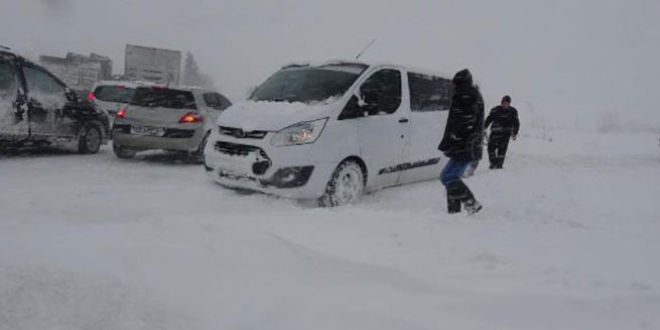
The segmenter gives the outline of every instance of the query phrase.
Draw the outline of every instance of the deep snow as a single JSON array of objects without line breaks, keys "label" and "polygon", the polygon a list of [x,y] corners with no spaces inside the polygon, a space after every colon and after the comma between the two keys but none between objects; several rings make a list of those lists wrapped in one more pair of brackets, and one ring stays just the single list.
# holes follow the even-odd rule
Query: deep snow
[{"label": "deep snow", "polygon": [[259,194],[246,195],[221,188],[209,180],[201,167],[173,161],[167,155],[152,154],[129,161],[116,160],[107,146],[97,155],[84,156],[56,153],[29,153],[16,156],[0,155],[0,329],[472,329],[660,329],[660,239],[660,151],[657,134],[611,134],[528,131],[512,144],[504,171],[488,171],[483,163],[468,183],[485,207],[475,217],[446,215],[442,186],[434,181],[383,190],[364,197],[357,205],[332,209],[309,208],[292,201]]}]

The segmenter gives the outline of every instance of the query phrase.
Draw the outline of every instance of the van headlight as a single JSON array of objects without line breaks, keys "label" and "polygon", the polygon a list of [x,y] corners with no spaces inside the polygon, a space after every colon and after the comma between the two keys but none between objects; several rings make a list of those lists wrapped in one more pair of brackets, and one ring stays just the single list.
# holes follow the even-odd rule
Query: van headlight
[{"label": "van headlight", "polygon": [[324,128],[328,119],[327,117],[319,120],[298,123],[283,129],[276,133],[271,140],[271,144],[274,146],[288,146],[313,143],[317,140]]}]

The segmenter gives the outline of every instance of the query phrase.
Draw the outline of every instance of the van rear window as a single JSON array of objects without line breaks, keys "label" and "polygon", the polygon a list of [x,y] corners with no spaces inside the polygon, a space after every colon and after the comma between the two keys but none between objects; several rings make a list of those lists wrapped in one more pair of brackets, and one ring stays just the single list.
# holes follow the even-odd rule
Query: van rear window
[{"label": "van rear window", "polygon": [[194,98],[190,91],[186,91],[164,88],[138,87],[130,103],[132,105],[147,107],[161,107],[179,109],[197,109]]},{"label": "van rear window", "polygon": [[135,92],[135,88],[131,88],[124,86],[118,85],[116,86],[101,86],[97,87],[94,91],[94,95],[98,100],[107,102],[128,103],[132,97]]}]

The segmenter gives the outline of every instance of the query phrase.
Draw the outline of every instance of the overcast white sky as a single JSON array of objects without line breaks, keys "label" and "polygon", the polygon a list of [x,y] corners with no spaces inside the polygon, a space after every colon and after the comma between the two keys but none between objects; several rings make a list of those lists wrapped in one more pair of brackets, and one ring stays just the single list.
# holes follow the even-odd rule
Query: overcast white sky
[{"label": "overcast white sky", "polygon": [[379,39],[363,56],[362,60],[411,65],[451,74],[465,67],[470,68],[483,91],[488,107],[496,105],[503,94],[510,94],[523,119],[571,127],[595,124],[611,113],[622,122],[645,123],[660,130],[660,108],[657,95],[660,90],[660,0],[466,0],[462,1],[312,0],[257,1],[253,0],[0,0],[0,42],[35,59],[41,54],[62,56],[68,51],[83,53],[95,52],[113,58],[115,72],[122,73],[126,43],[191,51],[197,58],[201,69],[213,77],[220,90],[236,101],[243,97],[250,86],[259,83],[283,64],[297,60],[323,58],[353,58],[373,37]]}]

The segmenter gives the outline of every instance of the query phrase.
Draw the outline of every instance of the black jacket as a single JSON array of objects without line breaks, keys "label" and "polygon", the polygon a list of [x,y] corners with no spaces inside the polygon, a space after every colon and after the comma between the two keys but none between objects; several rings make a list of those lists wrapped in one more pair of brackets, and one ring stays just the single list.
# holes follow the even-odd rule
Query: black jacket
[{"label": "black jacket", "polygon": [[469,71],[466,69],[457,73],[453,79],[454,87],[454,94],[452,98],[452,103],[445,128],[444,135],[438,149],[444,152],[445,156],[460,161],[468,161],[481,160],[483,151],[482,147],[484,128],[484,103],[480,92],[478,88],[472,84],[472,77]]},{"label": "black jacket", "polygon": [[520,127],[517,110],[513,107],[505,108],[501,106],[495,106],[490,112],[485,122],[485,126],[486,130],[492,123],[491,134],[502,135],[517,135]]}]

